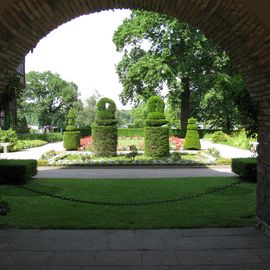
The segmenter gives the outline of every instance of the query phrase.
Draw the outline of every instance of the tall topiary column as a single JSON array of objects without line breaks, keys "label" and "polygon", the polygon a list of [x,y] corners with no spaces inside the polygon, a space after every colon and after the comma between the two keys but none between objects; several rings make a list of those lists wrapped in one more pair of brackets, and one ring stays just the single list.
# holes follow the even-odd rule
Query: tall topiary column
[{"label": "tall topiary column", "polygon": [[97,113],[92,127],[93,147],[93,151],[96,156],[106,157],[115,156],[117,155],[117,121],[115,117],[116,106],[113,100],[106,98],[102,98],[97,105]]},{"label": "tall topiary column", "polygon": [[75,125],[75,118],[76,116],[75,111],[74,109],[70,109],[68,115],[68,124],[64,133],[63,142],[64,140],[64,148],[67,150],[77,150],[80,146],[80,131],[78,131]]},{"label": "tall topiary column", "polygon": [[167,125],[168,121],[165,118],[164,110],[165,106],[164,101],[158,96],[152,96],[148,101],[147,105],[148,111],[147,120],[145,121],[144,136],[144,141],[145,145],[144,148],[144,152],[145,156],[154,157],[164,157],[169,156],[169,128]]},{"label": "tall topiary column", "polygon": [[187,133],[186,133],[184,145],[184,149],[191,150],[197,150],[201,149],[201,147],[199,135],[198,129],[197,122],[195,118],[192,118],[188,119]]}]

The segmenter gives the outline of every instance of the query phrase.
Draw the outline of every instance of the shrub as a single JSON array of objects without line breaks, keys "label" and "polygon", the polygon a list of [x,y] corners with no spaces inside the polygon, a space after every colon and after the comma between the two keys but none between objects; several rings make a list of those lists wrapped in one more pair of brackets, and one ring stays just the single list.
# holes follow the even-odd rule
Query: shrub
[{"label": "shrub", "polygon": [[63,136],[64,144],[64,148],[67,150],[77,150],[80,146],[80,137],[81,139],[80,131],[75,130],[77,129],[75,125],[75,119],[76,117],[74,109],[70,109],[69,113],[68,114],[68,127],[67,125],[66,130],[64,133],[64,138]]},{"label": "shrub", "polygon": [[133,161],[138,154],[138,150],[136,146],[137,145],[130,145],[129,147],[129,151],[130,151],[126,156],[126,157],[132,159]]},{"label": "shrub", "polygon": [[164,157],[169,156],[169,127],[165,125],[169,122],[165,119],[164,110],[165,105],[164,102],[160,97],[156,96],[152,96],[148,101],[147,105],[148,111],[147,119],[145,122],[145,126],[144,130],[145,134],[144,141],[145,146],[144,151],[145,156],[152,157]]},{"label": "shrub", "polygon": [[95,120],[92,126],[92,133],[93,143],[92,143],[94,155],[99,156],[105,157],[116,156],[117,154],[117,121],[115,117],[116,106],[113,100],[106,98],[102,98],[97,105],[98,110],[96,115]]},{"label": "shrub", "polygon": [[232,160],[232,171],[237,174],[241,177],[252,181],[257,181],[257,162],[256,158],[235,158],[233,159]]},{"label": "shrub", "polygon": [[54,132],[56,133],[49,133],[44,135],[46,135],[45,139],[46,138],[45,140],[49,142],[52,142],[63,141],[63,134],[59,132]]},{"label": "shrub", "polygon": [[47,144],[47,141],[37,140],[18,140],[16,144],[16,147],[18,151],[24,149],[28,149],[30,148],[42,146]]},{"label": "shrub", "polygon": [[196,120],[197,119],[191,118],[187,120],[189,121],[188,122],[187,131],[184,144],[184,149],[191,150],[197,150],[201,149],[199,134],[197,125]]},{"label": "shrub", "polygon": [[229,136],[225,133],[221,131],[218,131],[214,133],[212,137],[212,142],[216,143],[221,142],[225,142],[227,141]]},{"label": "shrub", "polygon": [[221,157],[220,152],[221,151],[219,151],[214,147],[210,148],[207,149],[209,150],[207,150],[209,154],[213,156],[213,157],[217,159]]},{"label": "shrub", "polygon": [[40,166],[49,166],[49,161],[45,159],[40,159],[38,160],[37,161],[37,165]]},{"label": "shrub", "polygon": [[16,144],[18,140],[17,134],[13,129],[3,130],[0,128],[0,142],[5,142],[10,143],[10,150],[12,151],[16,150]]},{"label": "shrub", "polygon": [[78,131],[67,131],[65,132],[64,133],[64,148],[67,150],[78,150],[78,149],[80,146],[80,132]]},{"label": "shrub", "polygon": [[118,136],[121,137],[144,137],[144,128],[118,128]]},{"label": "shrub", "polygon": [[54,132],[56,133],[51,133],[35,134],[33,133],[19,134],[18,137],[20,140],[41,140],[49,142],[63,141],[63,134],[59,132]]},{"label": "shrub", "polygon": [[0,160],[0,184],[5,184],[18,185],[26,183],[26,181],[37,173],[37,161],[35,160]]}]

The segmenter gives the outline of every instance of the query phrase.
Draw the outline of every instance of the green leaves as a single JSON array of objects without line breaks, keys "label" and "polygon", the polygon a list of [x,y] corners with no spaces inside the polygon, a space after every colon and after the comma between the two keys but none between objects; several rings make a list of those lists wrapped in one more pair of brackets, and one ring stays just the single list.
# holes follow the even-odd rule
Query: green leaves
[{"label": "green leaves", "polygon": [[33,71],[27,74],[26,79],[26,87],[21,97],[20,103],[24,110],[27,120],[31,120],[33,113],[38,120],[38,124],[41,126],[49,126],[51,127],[56,126],[59,128],[63,128],[65,124],[66,115],[68,110],[78,99],[78,87],[72,82],[68,82],[62,79],[59,74],[54,74],[49,71],[43,72],[42,73]]}]

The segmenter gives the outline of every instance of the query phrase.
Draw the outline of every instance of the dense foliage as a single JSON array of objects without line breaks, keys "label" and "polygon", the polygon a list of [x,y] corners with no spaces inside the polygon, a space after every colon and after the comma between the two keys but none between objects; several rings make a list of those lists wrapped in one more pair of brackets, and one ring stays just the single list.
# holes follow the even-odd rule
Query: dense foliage
[{"label": "dense foliage", "polygon": [[64,129],[67,111],[78,101],[78,87],[72,82],[68,82],[62,79],[58,74],[54,74],[50,71],[42,72],[42,73],[33,71],[26,74],[26,87],[21,95],[19,103],[23,113],[27,119],[28,124],[37,125],[41,127],[49,127],[50,131],[55,127]]},{"label": "dense foliage", "polygon": [[169,155],[169,127],[166,125],[168,121],[165,118],[164,109],[165,105],[163,100],[157,96],[153,96],[148,99],[147,105],[147,109],[148,113],[147,118],[145,122],[145,128],[144,141],[145,145],[144,152],[145,156],[154,157],[165,157]]},{"label": "dense foliage", "polygon": [[116,106],[113,100],[106,98],[102,98],[97,104],[97,111],[96,115],[95,120],[92,126],[93,147],[93,151],[96,156],[103,156],[107,157],[112,156],[117,156],[117,121],[115,117]]},{"label": "dense foliage", "polygon": [[[207,39],[202,32],[171,17],[151,12],[135,10],[118,28],[115,32],[113,38],[117,51],[122,52],[123,56],[116,69],[119,79],[123,86],[121,98],[123,104],[130,102],[137,104],[155,94],[166,96],[176,117],[180,118],[182,129],[186,129],[188,118],[192,115],[207,127],[218,129],[231,130],[236,126],[243,126],[252,131],[256,130],[255,112],[245,85],[242,79],[233,67],[229,57],[221,50]],[[164,89],[168,89],[168,93],[164,93]]]}]

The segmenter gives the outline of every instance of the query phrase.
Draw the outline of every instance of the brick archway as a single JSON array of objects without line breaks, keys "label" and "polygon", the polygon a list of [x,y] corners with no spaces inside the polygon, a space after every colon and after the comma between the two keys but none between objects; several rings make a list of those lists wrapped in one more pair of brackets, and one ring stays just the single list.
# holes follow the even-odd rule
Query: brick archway
[{"label": "brick archway", "polygon": [[263,17],[263,6],[259,13],[257,9],[260,4],[268,6],[267,0],[258,0],[255,4],[248,0],[119,0],[56,0],[1,0],[0,7],[0,92],[5,90],[9,76],[16,68],[26,54],[46,35],[60,25],[81,15],[108,9],[119,8],[139,8],[168,14],[199,28],[209,37],[225,49],[246,81],[253,101],[258,111],[259,135],[259,157],[258,174],[259,180],[257,188],[257,212],[258,220],[267,227],[270,223],[270,92],[270,21],[268,26]]}]

